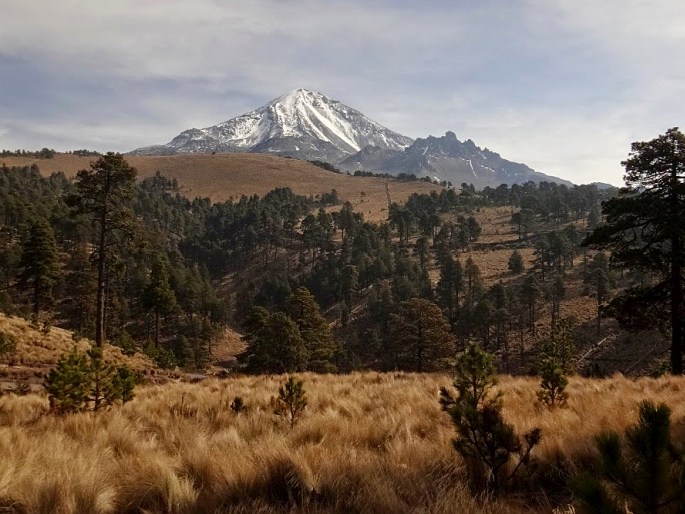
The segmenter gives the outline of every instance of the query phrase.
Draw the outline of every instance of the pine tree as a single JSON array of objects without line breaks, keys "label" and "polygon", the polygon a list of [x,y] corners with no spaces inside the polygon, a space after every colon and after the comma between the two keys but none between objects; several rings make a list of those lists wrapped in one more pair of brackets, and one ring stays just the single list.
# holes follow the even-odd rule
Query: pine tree
[{"label": "pine tree", "polygon": [[98,347],[103,347],[106,341],[105,329],[106,325],[107,285],[109,274],[109,266],[116,252],[115,248],[121,249],[121,239],[117,240],[117,236],[131,236],[134,228],[134,218],[129,205],[135,190],[136,170],[129,165],[121,154],[109,152],[91,164],[91,170],[82,169],[76,175],[76,194],[68,198],[68,202],[74,209],[76,213],[89,215],[95,225],[97,239],[94,253],[97,265],[97,287],[95,341]]},{"label": "pine tree", "polygon": [[239,357],[239,361],[245,365],[247,371],[255,373],[277,373],[301,371],[306,369],[309,361],[309,355],[306,342],[302,337],[299,329],[296,323],[282,312],[271,313],[262,307],[254,307],[251,312],[245,324],[246,333],[244,337],[246,344],[246,349]]},{"label": "pine tree", "polygon": [[[627,187],[621,190],[618,195],[603,204],[603,213],[607,221],[594,230],[583,243],[591,247],[610,250],[612,263],[619,267],[654,271],[664,279],[653,286],[632,289],[614,300],[619,304],[627,299],[634,303],[644,306],[633,311],[651,312],[647,308],[660,298],[663,307],[656,310],[669,316],[671,336],[671,366],[673,374],[683,374],[685,292],[683,285],[683,268],[685,264],[685,225],[679,221],[685,218],[685,136],[677,128],[673,128],[651,141],[632,143],[630,156],[622,164],[626,170],[625,179]],[[640,328],[647,328],[647,324],[658,325],[659,317],[651,320],[645,316]]]},{"label": "pine tree", "polygon": [[56,412],[62,414],[77,412],[87,409],[91,401],[95,412],[103,406],[110,405],[117,401],[127,402],[133,398],[133,392],[136,382],[135,374],[126,366],[116,367],[104,361],[101,348],[95,347],[91,348],[86,354],[82,354],[74,347],[72,351],[60,359],[55,367],[48,374],[44,386],[49,398],[51,409]]},{"label": "pine tree", "polygon": [[536,307],[539,300],[542,295],[542,289],[535,275],[530,273],[525,279],[521,288],[521,297],[528,310],[529,328],[534,336],[536,333],[536,327],[535,323],[536,315]]},{"label": "pine tree", "polygon": [[158,254],[153,261],[149,281],[143,293],[143,304],[146,309],[154,311],[154,323],[155,329],[154,342],[155,346],[159,346],[160,322],[160,317],[165,316],[171,313],[176,305],[176,300],[174,292],[170,286],[166,264]]},{"label": "pine tree", "polygon": [[588,274],[586,277],[585,282],[590,284],[595,294],[597,307],[597,336],[601,335],[601,321],[602,307],[604,303],[608,298],[609,293],[613,285],[613,281],[609,265],[609,259],[605,253],[601,252],[596,254],[588,267]]},{"label": "pine tree", "polygon": [[428,300],[420,298],[414,298],[400,303],[398,312],[390,316],[390,334],[388,338],[393,356],[393,364],[402,369],[419,372],[443,370],[449,367],[456,353],[456,346],[448,323],[438,306]]},{"label": "pine tree", "polygon": [[637,514],[654,514],[669,512],[682,512],[685,507],[685,456],[682,450],[675,447],[671,439],[670,409],[664,404],[657,405],[647,400],[639,405],[639,418],[637,424],[626,429],[625,436],[626,447],[616,432],[605,432],[598,435],[595,440],[600,454],[599,473],[586,472],[575,477],[571,484],[577,496],[582,502],[583,513],[619,513],[628,511]]},{"label": "pine tree", "polygon": [[[497,384],[492,355],[485,352],[475,343],[471,343],[457,361],[454,385],[457,392],[456,398],[445,388],[440,389],[440,405],[451,417],[457,431],[457,436],[453,442],[454,448],[465,460],[471,472],[472,484],[477,490],[500,494],[521,467],[530,462],[532,450],[541,440],[541,430],[536,428],[524,435],[525,445],[521,441],[511,425],[505,422],[502,415],[502,393],[494,391]],[[519,460],[512,473],[506,474],[506,467],[514,454],[518,454]]]},{"label": "pine tree", "polygon": [[545,357],[539,365],[538,370],[538,374],[541,380],[540,389],[537,393],[537,396],[540,401],[549,407],[555,407],[564,405],[569,395],[565,391],[568,381],[562,367],[554,357]]},{"label": "pine tree", "polygon": [[45,219],[39,218],[32,223],[27,236],[23,244],[19,266],[21,270],[17,284],[20,288],[31,291],[34,315],[38,316],[41,309],[49,306],[52,300],[52,290],[61,276],[60,264],[53,230]]},{"label": "pine tree", "polygon": [[336,370],[333,359],[338,347],[328,324],[321,314],[320,308],[313,295],[304,287],[300,287],[287,298],[285,304],[285,311],[292,320],[297,324],[300,334],[306,345],[308,356],[308,369],[319,372],[328,372]]},{"label": "pine tree", "polygon": [[511,255],[508,261],[508,268],[513,274],[518,275],[525,271],[525,267],[523,258],[518,250],[514,250]]},{"label": "pine tree", "polygon": [[87,356],[81,353],[74,347],[70,353],[60,358],[55,368],[48,373],[44,386],[49,398],[51,410],[61,414],[76,412],[85,409],[91,390],[92,379],[90,366]]},{"label": "pine tree", "polygon": [[279,388],[276,408],[275,413],[285,417],[289,423],[292,430],[308,403],[303,386],[303,381],[297,381],[294,376],[289,376],[286,382]]}]

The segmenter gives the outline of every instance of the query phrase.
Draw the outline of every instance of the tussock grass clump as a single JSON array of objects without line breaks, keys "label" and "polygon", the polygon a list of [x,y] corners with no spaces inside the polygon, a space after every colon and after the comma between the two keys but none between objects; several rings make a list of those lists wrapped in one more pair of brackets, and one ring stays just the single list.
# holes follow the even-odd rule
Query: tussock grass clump
[{"label": "tussock grass clump", "polygon": [[[48,414],[48,399],[35,395],[0,397],[0,507],[11,505],[15,512],[111,513],[116,512],[188,513],[223,512],[409,512],[432,513],[471,512],[486,513],[549,512],[566,507],[571,498],[564,484],[567,477],[595,463],[597,454],[594,435],[603,431],[623,432],[637,421],[639,403],[648,397],[667,404],[672,412],[672,440],[681,442],[685,436],[685,406],[681,401],[685,379],[669,377],[632,381],[620,376],[605,380],[569,378],[567,408],[551,410],[541,408],[536,400],[537,378],[500,377],[498,387],[505,395],[502,417],[521,434],[539,426],[545,435],[535,452],[542,492],[491,500],[473,499],[465,464],[453,448],[454,427],[437,402],[439,388],[450,385],[451,377],[444,375],[383,374],[371,373],[336,376],[305,373],[297,376],[307,384],[307,414],[291,429],[274,414],[271,399],[287,376],[252,376],[190,384],[180,383],[139,387],[133,401],[99,413],[87,412],[61,417]],[[237,415],[228,407],[235,396],[243,398],[250,409]]]}]

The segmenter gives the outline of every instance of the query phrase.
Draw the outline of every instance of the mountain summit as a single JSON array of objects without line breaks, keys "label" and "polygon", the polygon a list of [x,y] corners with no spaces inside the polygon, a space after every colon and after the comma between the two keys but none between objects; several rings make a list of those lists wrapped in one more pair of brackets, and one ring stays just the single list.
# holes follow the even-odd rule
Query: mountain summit
[{"label": "mountain summit", "polygon": [[140,148],[130,153],[137,155],[168,155],[182,153],[243,152],[276,153],[302,159],[315,159],[336,163],[370,145],[379,148],[393,150],[402,150],[414,141],[410,138],[389,130],[358,111],[320,93],[300,88],[291,91],[250,112],[214,126],[201,129],[194,128],[184,131],[167,144]]},{"label": "mountain summit", "polygon": [[271,153],[306,160],[324,161],[349,171],[361,170],[394,174],[404,173],[459,184],[466,182],[480,187],[515,183],[549,181],[570,184],[570,182],[540,173],[523,164],[508,161],[495,152],[477,147],[471,139],[461,142],[452,131],[441,137],[430,136],[414,140],[391,130],[370,119],[360,112],[323,94],[300,88],[291,91],[250,112],[211,127],[186,130],[164,145],[148,146],[129,152],[134,155],[168,155],[194,153],[215,153],[238,152]]},{"label": "mountain summit", "polygon": [[458,140],[454,132],[449,131],[442,137],[417,138],[410,146],[401,151],[367,148],[344,159],[339,165],[343,169],[351,170],[362,169],[371,169],[392,174],[405,173],[421,177],[425,176],[442,181],[448,181],[454,184],[470,183],[479,187],[494,186],[504,183],[511,184],[516,183],[549,181],[571,185],[570,182],[538,172],[524,164],[506,160],[497,153],[479,147],[470,139],[463,141]]}]

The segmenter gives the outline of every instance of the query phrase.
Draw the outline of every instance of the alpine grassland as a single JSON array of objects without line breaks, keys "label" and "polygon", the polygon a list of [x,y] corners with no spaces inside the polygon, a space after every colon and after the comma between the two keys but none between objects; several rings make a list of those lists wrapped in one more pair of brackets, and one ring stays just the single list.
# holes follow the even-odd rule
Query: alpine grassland
[{"label": "alpine grassland", "polygon": [[[594,435],[608,431],[622,432],[637,421],[640,402],[649,399],[667,404],[672,412],[674,441],[683,440],[685,408],[681,400],[685,382],[681,377],[629,379],[619,375],[606,379],[570,378],[566,406],[551,410],[537,402],[537,378],[500,376],[496,389],[502,393],[504,419],[520,434],[539,426],[543,439],[534,449],[530,469],[509,494],[497,497],[471,493],[467,468],[452,444],[455,434],[449,415],[439,408],[439,388],[451,386],[451,375],[365,372],[348,375],[296,374],[296,379],[303,382],[308,402],[294,427],[275,412],[279,388],[286,382],[287,375],[260,375],[208,380],[194,384],[177,382],[137,387],[134,400],[99,411],[60,416],[50,413],[47,397],[36,394],[18,396],[12,393],[0,397],[0,504],[4,512],[74,513],[369,512],[479,513],[574,512],[572,495],[566,484],[569,478],[590,468],[598,456]],[[237,411],[229,406],[236,396],[243,398],[244,408]]]}]

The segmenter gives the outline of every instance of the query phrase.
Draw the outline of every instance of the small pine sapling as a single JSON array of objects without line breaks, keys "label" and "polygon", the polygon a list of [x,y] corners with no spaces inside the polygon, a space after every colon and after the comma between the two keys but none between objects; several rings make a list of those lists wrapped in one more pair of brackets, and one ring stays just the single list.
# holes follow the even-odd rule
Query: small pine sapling
[{"label": "small pine sapling", "polygon": [[50,401],[51,410],[58,413],[63,414],[86,410],[91,402],[94,411],[98,411],[101,407],[111,405],[120,399],[124,403],[131,400],[136,383],[136,376],[127,366],[115,367],[106,363],[102,357],[102,349],[95,347],[91,348],[86,354],[82,354],[75,348],[67,355],[62,357],[55,368],[50,371],[45,381],[45,388]]},{"label": "small pine sapling", "polygon": [[[454,398],[446,388],[440,389],[440,405],[451,417],[457,431],[457,436],[453,441],[454,448],[464,459],[471,473],[472,484],[477,491],[496,494],[501,494],[520,469],[531,462],[532,449],[541,441],[541,430],[536,428],[524,435],[524,445],[512,426],[505,422],[502,415],[502,393],[493,391],[497,383],[492,355],[484,351],[476,343],[471,343],[458,359],[454,384],[458,394]],[[515,453],[519,456],[518,463],[510,473],[506,473],[506,467]]]},{"label": "small pine sapling", "polygon": [[563,406],[566,402],[568,395],[565,390],[568,382],[563,369],[554,358],[549,357],[542,360],[537,371],[541,380],[540,389],[537,393],[538,400],[546,406],[551,408]]},{"label": "small pine sapling", "polygon": [[236,396],[231,402],[229,406],[232,411],[236,414],[238,414],[245,411],[247,408],[242,397],[238,396]]},{"label": "small pine sapling", "polygon": [[303,386],[303,381],[297,381],[294,376],[289,376],[287,380],[283,386],[279,388],[275,412],[278,416],[284,416],[290,424],[291,429],[294,427],[300,416],[308,404],[306,396]]},{"label": "small pine sapling", "polygon": [[114,378],[116,385],[118,396],[122,403],[126,403],[132,400],[134,396],[134,390],[138,380],[136,375],[133,370],[126,366],[120,366],[116,368],[116,374]]},{"label": "small pine sapling", "polygon": [[17,345],[17,338],[13,335],[8,333],[0,332],[0,356],[6,355],[11,357],[15,353]]},{"label": "small pine sapling", "polygon": [[79,353],[75,347],[70,353],[60,358],[55,368],[48,373],[44,386],[49,398],[51,411],[61,414],[66,414],[80,411],[85,409],[91,392],[91,385],[92,381],[90,365],[86,355]]},{"label": "small pine sapling", "polygon": [[672,512],[685,512],[685,453],[672,444],[670,430],[670,409],[664,404],[657,405],[647,400],[639,405],[639,418],[637,424],[625,429],[625,446],[618,433],[612,431],[599,434],[595,439],[600,455],[599,472],[585,472],[572,479],[571,486],[581,503],[582,512],[595,513],[619,513],[627,512],[653,514]]}]

